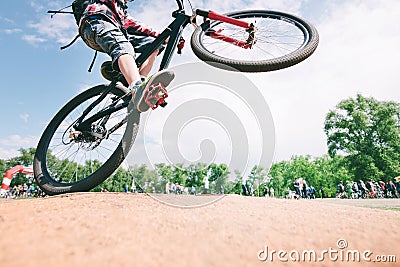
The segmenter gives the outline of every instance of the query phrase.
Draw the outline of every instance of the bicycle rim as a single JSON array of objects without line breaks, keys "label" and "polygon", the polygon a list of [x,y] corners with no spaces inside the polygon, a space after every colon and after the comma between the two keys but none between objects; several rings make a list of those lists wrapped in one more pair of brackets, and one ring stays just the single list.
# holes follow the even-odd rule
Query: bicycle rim
[{"label": "bicycle rim", "polygon": [[[73,135],[79,135],[73,127],[78,118],[82,115],[83,111],[100,96],[106,86],[97,86],[82,93],[69,102],[53,119],[45,131],[39,143],[35,158],[38,163],[34,165],[35,171],[35,176],[46,193],[51,194],[79,191],[85,191],[89,190],[97,185],[107,178],[119,165],[130,148],[135,136],[129,135],[133,138],[124,143],[129,144],[125,151],[121,148],[127,127],[127,122],[105,137],[99,137],[127,117],[128,112],[128,108],[122,109],[111,114],[104,125],[100,126],[101,122],[104,118],[92,123],[92,130],[100,135],[98,137],[86,138],[78,138]],[[120,96],[124,95],[126,92],[115,88],[98,104],[94,107],[86,117],[87,118],[108,106]],[[122,103],[123,99],[118,102]]]},{"label": "bicycle rim", "polygon": [[252,10],[254,11],[240,11],[228,14],[226,15],[252,24],[256,27],[255,41],[250,48],[246,49],[236,45],[208,36],[210,31],[216,31],[224,35],[246,42],[249,37],[249,33],[243,28],[218,21],[211,23],[209,27],[203,27],[196,30],[192,38],[192,47],[196,55],[202,60],[220,63],[236,68],[240,71],[268,71],[275,70],[291,66],[300,62],[312,54],[316,48],[318,43],[318,34],[316,30],[312,25],[300,18],[292,15],[280,12],[260,10],[260,11]]}]

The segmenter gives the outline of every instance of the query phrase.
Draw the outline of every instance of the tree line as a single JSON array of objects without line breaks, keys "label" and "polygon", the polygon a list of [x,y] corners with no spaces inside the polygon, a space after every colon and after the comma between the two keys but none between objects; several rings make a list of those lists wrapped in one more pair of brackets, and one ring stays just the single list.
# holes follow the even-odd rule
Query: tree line
[{"label": "tree line", "polygon": [[[302,178],[306,180],[308,185],[314,187],[318,191],[323,187],[328,197],[335,196],[337,185],[340,181],[352,181],[367,180],[382,181],[386,182],[400,175],[400,104],[392,101],[380,101],[359,95],[342,101],[326,115],[324,129],[327,138],[328,154],[315,158],[311,156],[293,156],[290,160],[273,163],[269,170],[262,166],[254,166],[249,175],[245,179],[252,185],[257,196],[262,196],[265,186],[274,188],[276,196],[285,196],[289,190],[293,190],[293,182],[295,178]],[[152,169],[145,165],[135,166],[130,166],[126,169],[121,167],[109,178],[92,191],[99,191],[104,190],[118,192],[122,192],[133,187],[138,191],[160,193],[165,191],[165,187],[168,182],[196,188],[196,192],[201,192],[204,185],[204,179],[207,175],[209,183],[209,193],[226,193],[241,194],[241,187],[244,177],[237,171],[233,170],[233,175],[226,164],[210,164],[198,163],[187,166],[159,163]],[[35,148],[25,149],[21,147],[19,156],[6,160],[0,159],[0,171],[4,174],[6,170],[18,164],[27,166],[32,165]],[[34,179],[23,174],[17,174],[13,180],[11,186],[26,183],[34,183]]]}]

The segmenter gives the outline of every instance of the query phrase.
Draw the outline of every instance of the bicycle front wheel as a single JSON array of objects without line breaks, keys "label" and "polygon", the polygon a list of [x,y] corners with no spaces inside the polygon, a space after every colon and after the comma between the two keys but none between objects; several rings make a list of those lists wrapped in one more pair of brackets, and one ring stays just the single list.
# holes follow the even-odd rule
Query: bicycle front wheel
[{"label": "bicycle front wheel", "polygon": [[[53,118],[43,133],[36,150],[33,167],[35,178],[42,190],[49,195],[76,192],[89,191],[107,179],[122,163],[130,149],[135,139],[139,127],[140,113],[130,105],[103,117],[91,123],[89,132],[83,133],[73,129],[77,120],[87,108],[105,92],[106,85],[99,85],[83,92],[67,103]],[[115,87],[107,94],[103,100],[92,108],[85,118],[89,117],[106,108],[112,103],[123,104],[126,100],[120,98],[129,92],[125,87]]]},{"label": "bicycle front wheel", "polygon": [[[255,35],[249,39],[249,33],[246,29],[230,24],[218,21],[204,23],[193,32],[191,39],[191,46],[196,56],[207,63],[219,68],[244,72],[264,72],[278,70],[292,66],[308,58],[315,50],[318,44],[319,40],[318,32],[314,26],[303,19],[296,16],[281,12],[262,10],[250,10],[248,11],[239,11],[226,14],[226,16],[245,21],[254,25]],[[251,45],[246,48],[237,45],[232,39],[240,41]],[[227,37],[213,38],[211,32],[217,32]]]}]

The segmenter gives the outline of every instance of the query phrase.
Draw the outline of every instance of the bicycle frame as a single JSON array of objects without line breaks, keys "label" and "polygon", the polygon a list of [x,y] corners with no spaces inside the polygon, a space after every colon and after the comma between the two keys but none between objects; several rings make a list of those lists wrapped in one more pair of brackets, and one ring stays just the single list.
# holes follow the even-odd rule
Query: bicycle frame
[{"label": "bicycle frame", "polygon": [[[254,37],[254,26],[246,22],[219,14],[213,11],[205,11],[197,8],[194,15],[190,16],[184,13],[184,9],[182,1],[176,0],[178,4],[178,10],[174,11],[172,15],[175,19],[149,46],[136,60],[138,66],[141,66],[152,53],[156,51],[158,47],[162,44],[169,38],[168,44],[165,50],[164,55],[160,64],[159,70],[162,70],[168,67],[173,53],[182,34],[183,29],[190,23],[197,27],[196,20],[196,15],[213,20],[223,22],[244,28],[249,32],[249,38],[247,41],[243,41],[221,34],[221,31],[215,31],[208,33],[209,37],[224,41],[246,49],[251,48],[252,44],[251,42]],[[205,26],[209,26],[209,21],[205,22]]]},{"label": "bicycle frame", "polygon": [[[196,23],[196,16],[202,16],[205,20],[202,27],[208,27],[210,22],[207,18],[216,21],[223,22],[244,28],[249,33],[249,37],[247,41],[242,41],[222,34],[221,31],[210,31],[207,35],[213,38],[225,41],[226,42],[246,49],[251,48],[254,37],[254,26],[244,21],[225,16],[212,11],[205,11],[197,8],[192,16],[185,14],[184,6],[182,0],[176,0],[178,7],[178,9],[171,14],[175,18],[163,32],[148,46],[146,50],[137,57],[136,62],[139,67],[168,39],[168,43],[165,49],[159,68],[161,70],[168,68],[173,54],[182,35],[183,30],[188,24],[192,24],[196,27],[200,27]],[[131,92],[119,98],[107,107],[96,114],[85,120],[84,119],[91,109],[105,98],[106,94],[110,92],[111,88],[115,87],[120,77],[116,77],[107,87],[102,95],[85,110],[80,118],[74,123],[74,128],[80,131],[90,131],[90,125],[94,122],[117,111],[127,107],[129,103],[126,99],[131,96]],[[116,103],[121,99],[125,99],[124,103],[116,105]],[[117,127],[113,127],[114,131],[122,125],[122,124]]]}]

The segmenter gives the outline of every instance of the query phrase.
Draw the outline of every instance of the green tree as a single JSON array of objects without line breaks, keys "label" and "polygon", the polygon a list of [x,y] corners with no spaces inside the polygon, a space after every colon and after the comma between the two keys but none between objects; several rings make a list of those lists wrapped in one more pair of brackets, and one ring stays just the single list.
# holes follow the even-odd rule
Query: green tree
[{"label": "green tree", "polygon": [[264,167],[260,166],[257,165],[253,167],[248,177],[248,181],[253,185],[256,191],[255,194],[257,194],[257,196],[261,196],[263,193],[263,185],[265,180],[267,176],[267,172],[266,174]]},{"label": "green tree", "polygon": [[179,184],[187,187],[189,183],[189,181],[188,174],[186,170],[183,166],[182,164],[176,164],[172,169],[172,178],[170,181],[170,182],[177,183]]},{"label": "green tree", "polygon": [[173,179],[173,168],[171,165],[167,165],[163,163],[161,163],[155,165],[156,173],[157,173],[159,178],[159,182],[160,192],[166,193],[165,190],[166,184]]},{"label": "green tree", "polygon": [[158,176],[156,170],[149,170],[145,164],[144,164],[138,167],[136,166],[132,168],[131,166],[129,169],[129,174],[134,180],[138,190],[140,189],[144,191],[145,192],[151,192],[152,187],[157,187],[157,191],[161,193],[162,189],[158,181]]},{"label": "green tree", "polygon": [[224,193],[227,188],[226,187],[227,181],[229,174],[230,173],[227,165],[225,164],[217,164],[213,163],[209,165],[207,169],[211,169],[211,175],[209,179],[210,183],[210,187],[211,193],[220,193],[222,188],[223,188]]},{"label": "green tree", "polygon": [[243,178],[239,170],[234,170],[235,178],[233,181],[227,181],[225,191],[225,193],[230,194],[236,194],[240,195],[242,192],[242,186],[241,188]]},{"label": "green tree", "polygon": [[7,170],[7,162],[5,160],[1,159],[0,160],[0,172],[3,176],[4,174]]},{"label": "green tree", "polygon": [[188,187],[192,187],[193,185],[196,189],[196,192],[202,192],[204,187],[204,183],[203,180],[204,178],[207,174],[207,165],[203,163],[195,163],[197,164],[192,164],[185,168],[184,170],[185,178],[185,182],[184,186]]},{"label": "green tree", "polygon": [[359,95],[354,99],[351,98],[340,102],[335,109],[328,113],[325,120],[325,132],[327,136],[328,151],[330,156],[340,154],[344,154],[348,167],[354,174],[356,180],[371,178],[375,180],[382,180],[386,181],[400,174],[400,104],[395,102],[390,102],[378,101],[373,98],[367,98]]},{"label": "green tree", "polygon": [[128,186],[128,190],[131,186],[132,181],[132,177],[129,173],[129,172],[121,167],[119,167],[113,174],[110,178],[105,181],[101,186],[111,192],[123,192],[125,191],[125,187]]},{"label": "green tree", "polygon": [[332,158],[327,155],[314,159],[310,156],[293,156],[291,160],[278,162],[272,165],[268,174],[271,179],[267,184],[269,187],[273,186],[275,191],[275,196],[285,196],[289,190],[294,190],[293,182],[297,178],[302,178],[306,180],[308,186],[313,186],[318,193],[322,187],[328,196],[335,196],[336,192],[336,187],[339,182],[348,180],[352,181],[354,177],[348,170],[345,164],[344,157],[338,155]]},{"label": "green tree", "polygon": [[156,170],[149,170],[145,164],[139,166],[135,165],[133,166],[129,166],[127,170],[121,167],[120,167],[107,179],[104,182],[90,191],[98,192],[106,189],[111,192],[124,192],[126,185],[130,191],[133,185],[136,188],[137,192],[144,192],[148,193],[152,192],[152,188],[154,187],[155,191],[159,193],[165,189],[161,187],[161,184]]}]

